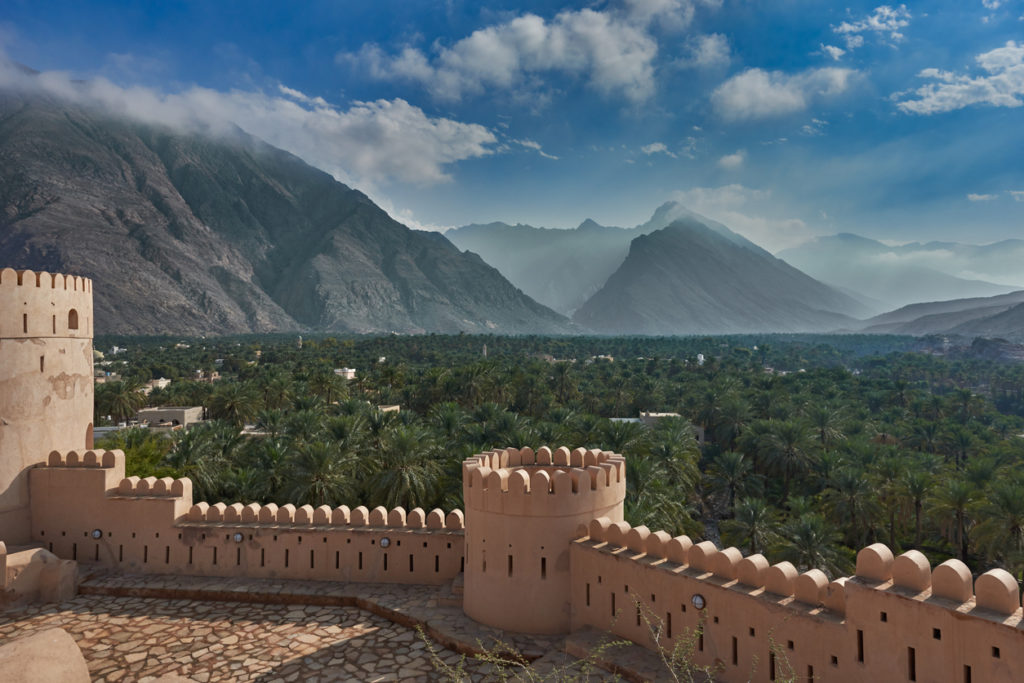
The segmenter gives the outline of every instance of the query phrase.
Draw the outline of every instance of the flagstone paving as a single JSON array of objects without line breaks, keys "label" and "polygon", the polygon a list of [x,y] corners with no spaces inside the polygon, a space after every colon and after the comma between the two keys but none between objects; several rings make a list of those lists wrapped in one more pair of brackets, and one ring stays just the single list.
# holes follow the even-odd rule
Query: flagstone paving
[{"label": "flagstone paving", "polygon": [[[47,628],[62,627],[78,642],[95,683],[146,681],[169,675],[204,683],[219,681],[303,682],[308,681],[430,681],[455,680],[451,673],[461,669],[465,681],[498,680],[492,665],[472,658],[474,653],[514,648],[533,662],[540,681],[552,670],[579,672],[592,667],[564,653],[565,642],[559,638],[505,633],[473,622],[457,607],[437,604],[444,591],[439,587],[190,577],[166,575],[135,575],[98,571],[83,580],[78,597],[59,605],[32,605],[0,612],[0,643]],[[579,675],[579,680],[612,680],[604,671]]]},{"label": "flagstone paving", "polygon": [[[81,595],[61,605],[36,605],[0,614],[0,642],[51,627],[63,628],[76,639],[95,682],[140,681],[173,674],[202,683],[221,681],[423,681],[443,680],[433,664],[425,642],[416,631],[354,607],[248,604]],[[431,643],[440,660],[449,666],[458,666],[461,655]],[[465,666],[472,678],[485,677],[487,666],[468,659]]]}]

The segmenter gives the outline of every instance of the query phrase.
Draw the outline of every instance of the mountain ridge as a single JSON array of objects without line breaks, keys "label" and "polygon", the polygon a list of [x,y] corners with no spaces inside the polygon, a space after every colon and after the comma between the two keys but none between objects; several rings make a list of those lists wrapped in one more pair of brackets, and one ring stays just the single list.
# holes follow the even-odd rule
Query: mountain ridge
[{"label": "mountain ridge", "polygon": [[237,130],[226,136],[185,133],[88,109],[48,96],[4,89],[0,97],[0,259],[6,266],[74,272],[94,278],[97,332],[214,334],[241,332],[317,330],[354,333],[427,332],[572,333],[578,329],[565,318],[530,299],[479,258],[461,252],[442,236],[414,231],[396,222],[364,195],[289,154]]},{"label": "mountain ridge", "polygon": [[787,332],[832,330],[857,324],[852,315],[863,309],[851,298],[820,283],[758,247],[753,250],[725,234],[693,218],[681,218],[666,227],[633,240],[627,258],[605,285],[574,314],[575,322],[605,334],[631,333],[658,335],[681,334],[722,334],[748,332]]}]

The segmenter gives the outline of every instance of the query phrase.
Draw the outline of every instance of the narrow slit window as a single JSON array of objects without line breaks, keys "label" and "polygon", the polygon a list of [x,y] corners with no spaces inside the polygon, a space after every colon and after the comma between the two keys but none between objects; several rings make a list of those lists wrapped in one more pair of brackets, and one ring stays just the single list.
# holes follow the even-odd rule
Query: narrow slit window
[{"label": "narrow slit window", "polygon": [[217,565],[218,561],[217,553],[218,549],[215,547],[211,550],[213,551],[212,553],[213,565]]},{"label": "narrow slit window", "polygon": [[239,547],[240,548],[236,548],[236,566],[240,566],[241,562],[241,548]]},{"label": "narrow slit window", "polygon": [[410,573],[414,572],[414,555],[410,553],[409,558],[409,569]]},{"label": "narrow slit window", "polygon": [[772,682],[776,680],[776,657],[774,652],[769,652],[769,678]]},{"label": "narrow slit window", "polygon": [[507,557],[507,574],[510,578],[513,574],[513,555],[509,554]]},{"label": "narrow slit window", "polygon": [[39,368],[41,373],[44,372],[45,364],[45,356],[41,355],[39,359]]},{"label": "narrow slit window", "polygon": [[23,314],[23,333],[28,334],[27,314]]},{"label": "narrow slit window", "polygon": [[864,642],[863,631],[858,629],[857,632],[857,661],[862,663],[864,660]]},{"label": "narrow slit window", "polygon": [[964,665],[964,674],[963,679],[964,683],[972,683],[972,670],[970,665]]},{"label": "narrow slit window", "polygon": [[261,548],[260,553],[260,565],[261,567],[265,567],[265,549]]},{"label": "narrow slit window", "polygon": [[148,563],[148,545],[144,545],[143,550],[144,550],[143,555],[143,563]]},{"label": "narrow slit window", "polygon": [[165,564],[170,564],[170,546],[165,546]]},{"label": "narrow slit window", "polygon": [[911,681],[916,681],[916,652],[914,647],[908,647],[908,679]]},{"label": "narrow slit window", "polygon": [[52,317],[52,333],[56,335],[56,316],[55,313]]},{"label": "narrow slit window", "polygon": [[435,573],[439,573],[439,555],[435,555],[435,560],[434,567]]},{"label": "narrow slit window", "polygon": [[546,579],[546,557],[541,557],[541,577],[542,579]]},{"label": "narrow slit window", "polygon": [[590,584],[586,582],[585,587],[585,603],[588,608],[590,605]]},{"label": "narrow slit window", "polygon": [[289,553],[290,553],[289,549],[285,549],[284,560],[284,567],[287,568],[289,567],[289,559],[290,561]]},{"label": "narrow slit window", "polygon": [[360,572],[363,568],[363,554],[361,550],[358,554],[358,563],[357,567]]},{"label": "narrow slit window", "polygon": [[616,596],[613,591],[611,594],[611,616],[614,618],[616,614]]},{"label": "narrow slit window", "polygon": [[666,612],[666,630],[667,636],[670,640],[673,636],[672,631],[672,616],[671,612]]},{"label": "narrow slit window", "polygon": [[383,570],[386,571],[388,570],[388,554],[384,552],[383,559]]},{"label": "narrow slit window", "polygon": [[314,569],[315,567],[315,551],[311,549],[310,552],[310,569]]},{"label": "narrow slit window", "polygon": [[732,656],[732,665],[737,666],[738,664],[738,639],[734,636],[732,639],[732,648],[731,652]]}]

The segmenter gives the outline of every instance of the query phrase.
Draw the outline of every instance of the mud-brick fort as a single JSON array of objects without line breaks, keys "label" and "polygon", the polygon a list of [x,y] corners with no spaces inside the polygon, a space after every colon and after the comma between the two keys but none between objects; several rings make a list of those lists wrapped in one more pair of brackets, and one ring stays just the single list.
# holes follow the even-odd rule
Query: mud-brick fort
[{"label": "mud-brick fort", "polygon": [[790,563],[769,564],[766,558],[625,523],[625,459],[600,450],[507,448],[480,454],[462,463],[465,512],[195,502],[190,480],[125,478],[123,453],[92,450],[92,291],[89,279],[6,269],[0,272],[0,541],[0,571],[5,599],[62,600],[73,594],[81,577],[100,568],[134,576],[214,577],[430,586],[459,585],[465,617],[511,633],[554,634],[603,631],[653,651],[685,642],[696,665],[713,667],[720,681],[772,680],[795,675],[797,680],[1006,682],[1024,678],[1024,613],[1016,580],[998,568],[975,577],[956,559],[932,568],[922,553],[912,550],[896,557],[881,543],[860,550],[854,576],[831,580],[817,568],[801,572]]}]

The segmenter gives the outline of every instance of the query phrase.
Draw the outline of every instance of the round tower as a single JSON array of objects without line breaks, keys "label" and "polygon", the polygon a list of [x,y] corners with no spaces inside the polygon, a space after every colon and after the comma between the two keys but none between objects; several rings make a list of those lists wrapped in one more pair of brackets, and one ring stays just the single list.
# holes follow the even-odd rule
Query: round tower
[{"label": "round tower", "polygon": [[0,540],[15,544],[28,542],[30,537],[29,498],[27,468],[46,459],[50,451],[81,450],[92,446],[93,385],[92,360],[93,308],[91,280],[79,277],[5,268],[0,271]]},{"label": "round tower", "polygon": [[559,448],[555,453],[545,446],[535,453],[531,448],[501,450],[477,455],[463,462],[463,489],[466,512],[465,541],[464,612],[475,621],[509,631],[552,634],[569,632],[570,617],[570,545],[580,525],[599,517],[622,522],[626,489],[624,457],[607,451]]}]

